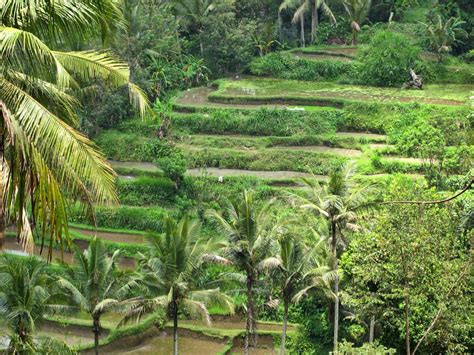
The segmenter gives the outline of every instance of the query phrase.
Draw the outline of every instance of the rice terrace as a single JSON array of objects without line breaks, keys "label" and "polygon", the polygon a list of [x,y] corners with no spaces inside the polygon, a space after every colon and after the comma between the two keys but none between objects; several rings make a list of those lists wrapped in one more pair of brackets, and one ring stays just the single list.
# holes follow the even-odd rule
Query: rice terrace
[{"label": "rice terrace", "polygon": [[49,0],[0,0],[0,354],[221,354],[384,355],[395,354],[474,354],[472,286],[472,246],[474,231],[474,2],[468,0]]}]

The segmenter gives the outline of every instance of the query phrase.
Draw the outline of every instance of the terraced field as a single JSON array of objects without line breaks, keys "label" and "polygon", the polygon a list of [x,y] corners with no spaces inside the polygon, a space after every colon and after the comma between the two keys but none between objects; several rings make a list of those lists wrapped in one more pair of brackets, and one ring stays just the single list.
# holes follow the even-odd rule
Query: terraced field
[{"label": "terraced field", "polygon": [[[388,116],[368,127],[360,118],[366,115],[364,105],[416,103],[420,107],[430,107],[455,109],[462,108],[474,90],[474,85],[430,85],[422,92],[339,84],[327,82],[306,82],[269,78],[242,77],[218,80],[215,87],[200,87],[182,92],[174,100],[174,111],[171,115],[171,138],[184,154],[188,168],[185,174],[196,181],[203,178],[204,184],[215,183],[223,191],[241,177],[248,184],[263,184],[265,192],[302,188],[301,179],[313,176],[323,183],[332,168],[344,162],[354,162],[360,180],[377,182],[381,179],[389,178],[394,170],[414,179],[422,178],[421,173],[425,160],[400,154],[384,127],[386,122],[392,118]],[[72,225],[73,244],[83,249],[95,234],[104,240],[110,251],[119,248],[125,253],[119,264],[122,270],[136,266],[134,255],[146,246],[145,230],[159,231],[159,221],[167,214],[177,213],[178,208],[161,200],[140,204],[140,198],[149,191],[164,200],[176,198],[177,184],[164,177],[164,173],[156,163],[157,151],[149,148],[156,138],[156,126],[147,127],[142,123],[136,127],[132,124],[127,128],[114,130],[110,148],[126,143],[130,144],[120,153],[104,149],[112,166],[119,173],[119,187],[130,188],[127,184],[140,183],[144,189],[127,202],[128,206],[115,206],[105,211],[97,229],[86,225]],[[241,343],[229,343],[245,329],[242,322],[217,322],[210,328],[195,320],[181,321],[181,330],[187,330],[180,338],[181,352],[189,354],[215,353],[232,348],[231,353],[243,353]],[[166,329],[136,344],[115,342],[104,347],[103,353],[118,354],[146,354],[170,352],[172,340]],[[293,54],[307,59],[349,61],[356,55],[356,47],[299,50]],[[72,253],[53,249],[52,259],[72,263]],[[280,325],[262,324],[259,329],[270,337],[279,334]],[[72,345],[85,343],[88,339],[81,331],[69,333]],[[148,226],[139,228],[135,227],[144,215],[137,212],[154,210]],[[103,325],[112,329],[117,326],[119,317],[103,318]],[[7,241],[7,249],[19,252],[21,248],[11,236]],[[130,219],[114,212],[121,209],[129,209]],[[269,347],[253,353],[272,354],[272,341]],[[110,228],[113,223],[122,223],[124,230]],[[359,105],[363,108],[353,113],[351,105]],[[37,245],[34,253],[39,254],[40,249]],[[44,332],[51,332],[50,328],[44,328]],[[165,185],[154,184],[158,180]]]}]

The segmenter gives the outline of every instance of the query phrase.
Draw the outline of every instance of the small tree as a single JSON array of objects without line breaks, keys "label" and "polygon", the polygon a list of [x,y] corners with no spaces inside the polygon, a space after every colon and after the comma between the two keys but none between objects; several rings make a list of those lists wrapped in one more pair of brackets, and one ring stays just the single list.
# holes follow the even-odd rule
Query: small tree
[{"label": "small tree", "polygon": [[461,27],[465,22],[460,19],[461,18],[452,17],[447,20],[444,20],[441,15],[438,14],[430,19],[428,23],[424,24],[429,40],[430,47],[437,55],[438,62],[443,62],[443,56],[452,51],[452,45],[459,41],[458,37],[466,32]]},{"label": "small tree", "polygon": [[362,81],[366,84],[378,86],[400,86],[409,79],[409,73],[410,69],[415,68],[416,63],[419,58],[420,49],[410,43],[409,39],[403,35],[391,32],[379,32],[372,40],[367,49],[363,51],[360,57],[359,76]]},{"label": "small tree", "polygon": [[360,27],[362,23],[365,19],[370,9],[373,0],[341,0],[345,10],[351,21],[352,35],[352,45],[356,45],[356,34],[360,31]]},{"label": "small tree", "polygon": [[371,185],[359,187],[354,181],[355,166],[349,163],[330,172],[328,184],[323,186],[315,178],[304,180],[308,190],[307,194],[303,196],[295,196],[301,203],[301,207],[309,212],[319,219],[325,222],[329,237],[328,239],[331,251],[331,268],[335,273],[333,285],[334,307],[334,317],[333,321],[334,331],[333,341],[334,347],[334,351],[336,351],[339,337],[339,299],[340,295],[338,270],[339,258],[347,243],[345,232],[358,229],[358,220],[362,212],[367,210],[371,189]]},{"label": "small tree", "polygon": [[122,301],[126,298],[131,290],[139,285],[134,280],[128,278],[126,274],[119,273],[116,268],[116,263],[120,251],[116,251],[111,257],[108,256],[107,251],[101,239],[94,237],[90,242],[88,248],[82,252],[75,250],[74,255],[75,265],[68,270],[67,276],[59,279],[58,282],[59,287],[63,289],[70,298],[67,299],[73,305],[69,306],[63,306],[64,310],[75,311],[85,310],[93,320],[93,326],[95,354],[99,354],[99,338],[101,331],[100,318],[106,312],[112,310],[124,310],[126,306]]},{"label": "small tree", "polygon": [[269,209],[271,205],[271,201],[260,206],[255,200],[252,192],[244,191],[240,200],[236,200],[228,203],[224,216],[216,211],[209,211],[207,215],[216,220],[227,239],[228,243],[226,247],[223,251],[223,255],[229,259],[237,268],[246,273],[247,303],[247,311],[245,350],[247,355],[249,351],[249,346],[256,346],[257,338],[256,316],[254,288],[260,273],[267,263],[274,240],[272,237],[276,232],[276,225],[272,224],[272,220]]},{"label": "small tree", "polygon": [[281,341],[281,355],[285,354],[285,345],[287,329],[288,311],[290,303],[297,302],[312,289],[324,287],[326,290],[330,289],[330,282],[334,275],[329,269],[326,262],[325,254],[320,252],[325,251],[324,238],[310,246],[306,245],[296,236],[287,234],[282,236],[278,240],[279,251],[274,257],[268,258],[264,265],[272,270],[272,274],[277,281],[278,286],[280,290],[284,308],[283,315],[283,321]]},{"label": "small tree", "polygon": [[140,270],[142,277],[142,282],[154,298],[145,298],[137,300],[123,320],[138,319],[146,314],[165,307],[169,318],[173,319],[173,331],[174,355],[178,355],[178,317],[180,309],[184,309],[193,315],[198,315],[210,325],[211,320],[207,308],[209,304],[220,305],[232,313],[234,309],[231,299],[217,288],[206,287],[198,282],[202,271],[202,267],[205,261],[224,261],[214,253],[222,246],[214,240],[204,238],[199,235],[200,226],[198,222],[190,219],[189,215],[184,215],[178,222],[171,218],[166,218],[163,235],[149,235],[149,251],[145,254],[141,255]]},{"label": "small tree", "polygon": [[51,297],[50,291],[51,279],[45,271],[46,263],[35,257],[21,257],[5,254],[0,256],[0,317],[2,321],[12,333],[11,341],[9,347],[9,352],[16,354],[22,354],[35,349],[35,345],[32,337],[37,322],[41,320]]},{"label": "small tree", "polygon": [[187,169],[187,163],[186,159],[181,151],[173,147],[169,155],[158,159],[158,164],[164,174],[174,182],[178,189],[182,182],[183,181],[184,175]]}]

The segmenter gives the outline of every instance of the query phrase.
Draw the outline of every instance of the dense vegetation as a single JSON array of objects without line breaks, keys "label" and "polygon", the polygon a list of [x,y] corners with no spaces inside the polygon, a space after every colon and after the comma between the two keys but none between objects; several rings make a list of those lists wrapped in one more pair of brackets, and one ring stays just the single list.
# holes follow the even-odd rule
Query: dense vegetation
[{"label": "dense vegetation", "polygon": [[260,351],[285,354],[391,354],[472,353],[472,241],[474,237],[474,132],[474,8],[470,0],[172,0],[168,1],[130,0],[33,1],[0,0],[0,354],[72,354],[84,352],[134,352],[157,347],[166,353],[212,353],[205,340],[220,354]]}]

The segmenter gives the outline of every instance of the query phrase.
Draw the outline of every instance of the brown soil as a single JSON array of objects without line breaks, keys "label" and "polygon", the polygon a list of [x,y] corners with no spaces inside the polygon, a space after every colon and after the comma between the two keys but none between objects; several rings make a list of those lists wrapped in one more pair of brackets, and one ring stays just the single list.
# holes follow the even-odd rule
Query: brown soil
[{"label": "brown soil", "polygon": [[386,138],[386,136],[385,135],[369,133],[359,132],[337,132],[336,135],[338,136],[345,137],[364,138],[381,140],[385,140]]},{"label": "brown soil", "polygon": [[350,157],[358,157],[362,155],[361,151],[354,149],[335,148],[323,146],[276,146],[269,149],[280,149],[289,150],[310,151],[324,153],[339,155]]},{"label": "brown soil", "polygon": [[[67,264],[72,264],[74,260],[72,252],[67,251],[66,247],[62,254],[61,251],[62,250],[52,249],[52,260],[56,262],[63,262]],[[8,250],[18,252],[24,254],[22,247],[16,240],[15,238],[9,238],[11,237],[5,239],[5,249]],[[135,266],[135,259],[127,257],[121,257],[119,264],[120,269],[133,269]],[[35,246],[34,250],[34,254],[43,258],[46,259],[48,255],[48,247],[49,246],[45,245],[41,254],[40,252],[41,250],[39,246]],[[80,249],[84,249],[88,246],[86,241],[76,240],[75,243]]]},{"label": "brown soil", "polygon": [[[208,95],[217,89],[214,88],[202,87],[200,88],[195,88],[183,93],[177,98],[176,103],[186,106],[201,106],[223,108],[232,108],[255,109],[257,105],[258,107],[279,108],[284,108],[286,105],[269,103],[269,104],[256,103],[234,104],[230,105],[226,103],[212,102],[208,100]],[[179,111],[179,107],[175,108]]]},{"label": "brown soil", "polygon": [[124,168],[135,169],[152,172],[156,172],[160,171],[156,164],[151,163],[147,162],[131,162],[129,161],[125,162],[113,160],[108,160],[108,161],[114,169],[115,168]]},{"label": "brown soil", "polygon": [[388,148],[393,147],[393,145],[380,143],[374,143],[369,145],[371,149],[384,149]]},{"label": "brown soil", "polygon": [[[101,354],[171,354],[173,348],[172,329],[167,327],[163,332],[155,328],[151,328],[139,335],[130,336],[119,339],[108,345],[101,347]],[[228,339],[218,339],[209,337],[197,332],[184,329],[179,329],[178,334],[178,346],[180,353],[192,355],[209,355],[218,353],[227,343]],[[89,351],[85,354],[92,354],[93,352]]]},{"label": "brown soil", "polygon": [[[257,347],[250,350],[250,354],[259,355],[268,355],[277,353],[274,348],[274,344],[273,337],[269,335],[259,335],[257,339]],[[229,354],[245,354],[244,343],[245,338],[241,337],[235,337],[233,342],[233,346]]]},{"label": "brown soil", "polygon": [[383,156],[384,161],[385,160],[394,161],[398,161],[408,163],[412,163],[421,164],[425,162],[426,161],[420,158],[407,157],[391,156]]},{"label": "brown soil", "polygon": [[[63,325],[59,323],[45,320],[46,321],[42,321],[39,327],[39,335],[43,335],[48,336],[60,341],[64,342],[69,345],[91,344],[94,340],[94,337],[92,332],[92,328],[87,326],[73,325]],[[100,338],[105,338],[108,334],[108,329],[103,329],[101,333]]]}]

